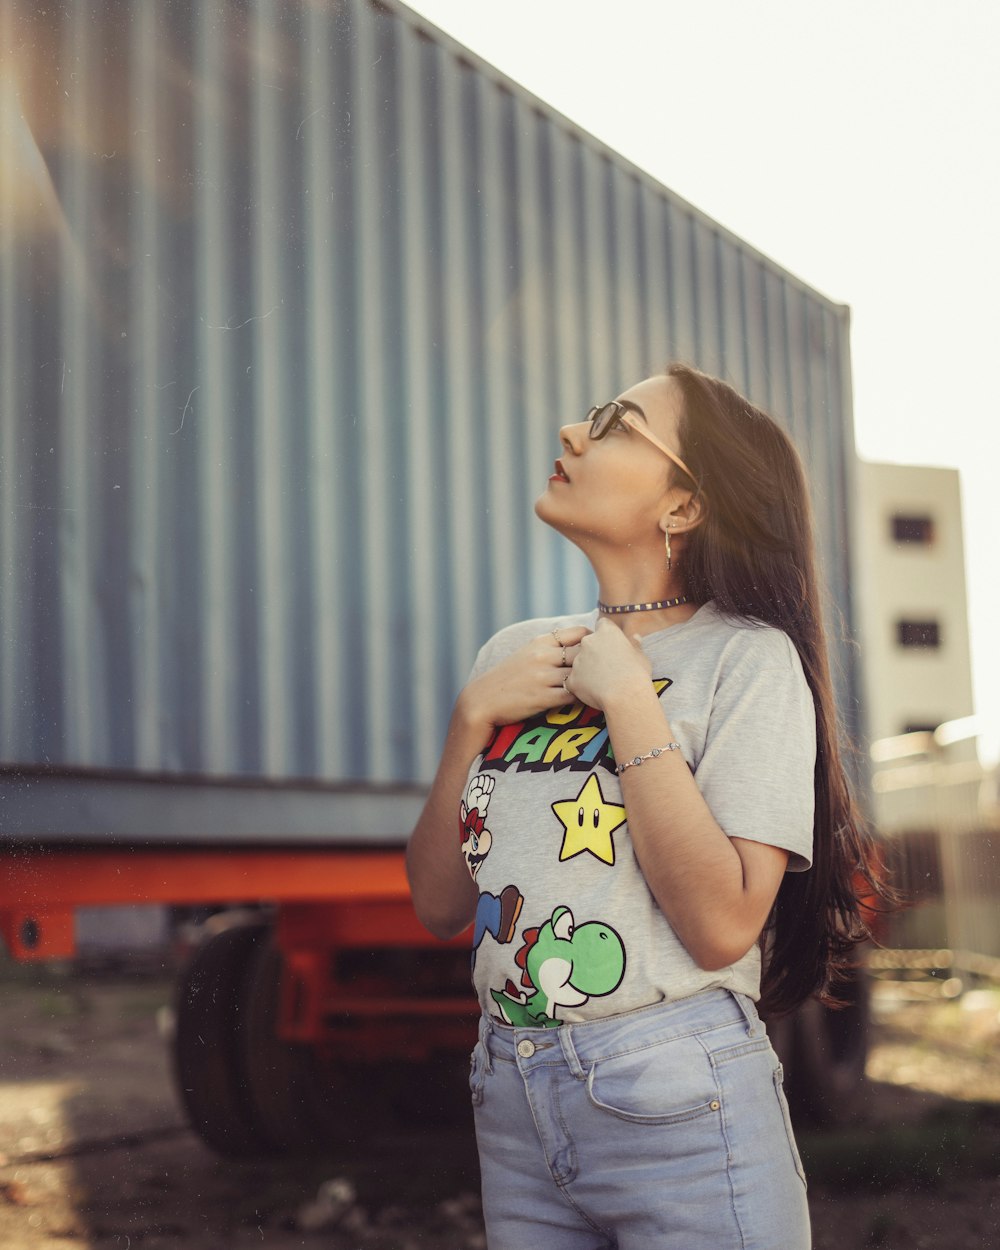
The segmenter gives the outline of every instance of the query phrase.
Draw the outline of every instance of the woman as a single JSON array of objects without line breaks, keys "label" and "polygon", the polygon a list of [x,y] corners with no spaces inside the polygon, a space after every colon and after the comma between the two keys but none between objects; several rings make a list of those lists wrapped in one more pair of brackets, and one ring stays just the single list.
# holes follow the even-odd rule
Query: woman
[{"label": "woman", "polygon": [[[804,1250],[810,1240],[804,1178],[781,1089],[781,1072],[753,1004],[784,1012],[829,986],[865,929],[855,888],[859,865],[869,888],[879,890],[841,764],[820,613],[807,492],[798,456],[778,426],[727,385],[679,364],[560,430],[563,451],[535,513],[585,552],[600,585],[597,612],[514,624],[486,643],[456,704],[437,776],[407,852],[416,912],[435,935],[448,939],[473,922],[473,975],[483,1012],[471,1079],[490,1250],[545,1246],[549,1250]],[[761,947],[769,954],[761,982]]]}]

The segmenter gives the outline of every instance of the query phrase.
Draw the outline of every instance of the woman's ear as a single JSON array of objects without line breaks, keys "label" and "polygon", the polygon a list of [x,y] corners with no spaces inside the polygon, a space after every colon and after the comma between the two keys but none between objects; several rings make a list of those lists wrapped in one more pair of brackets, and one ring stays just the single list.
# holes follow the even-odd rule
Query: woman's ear
[{"label": "woman's ear", "polygon": [[670,534],[681,534],[692,530],[702,523],[707,513],[707,505],[704,496],[687,491],[674,489],[670,491],[667,507],[659,522],[660,529],[665,533],[669,528]]}]

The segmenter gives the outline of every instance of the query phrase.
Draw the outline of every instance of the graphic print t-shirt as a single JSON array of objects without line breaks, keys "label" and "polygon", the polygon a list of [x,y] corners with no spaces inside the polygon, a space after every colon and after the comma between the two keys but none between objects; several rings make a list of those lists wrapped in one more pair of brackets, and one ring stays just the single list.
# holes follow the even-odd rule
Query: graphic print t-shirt
[{"label": "graphic print t-shirt", "polygon": [[[761,961],[756,945],[733,966],[709,972],[697,967],[656,904],[633,854],[620,784],[603,714],[578,702],[497,730],[470,770],[458,818],[462,852],[480,893],[473,936],[473,978],[483,1011],[517,1026],[542,1027],[611,1016],[720,985],[758,999]],[[669,733],[646,749],[676,740],[717,823],[727,834],[788,849],[790,871],[806,870],[811,863],[815,748],[815,707],[794,646],[782,630],[730,621],[706,603],[689,620],[648,635],[642,641]],[[596,614],[525,621],[499,632],[481,649],[471,676],[479,676],[536,636],[573,625],[596,626]]]}]

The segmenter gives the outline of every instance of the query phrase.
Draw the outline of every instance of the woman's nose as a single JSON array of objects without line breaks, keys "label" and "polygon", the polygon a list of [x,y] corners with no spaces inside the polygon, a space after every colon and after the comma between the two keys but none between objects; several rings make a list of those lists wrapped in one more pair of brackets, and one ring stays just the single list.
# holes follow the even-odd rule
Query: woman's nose
[{"label": "woman's nose", "polygon": [[559,433],[560,442],[566,450],[578,454],[587,436],[587,427],[585,422],[579,422],[561,426]]}]

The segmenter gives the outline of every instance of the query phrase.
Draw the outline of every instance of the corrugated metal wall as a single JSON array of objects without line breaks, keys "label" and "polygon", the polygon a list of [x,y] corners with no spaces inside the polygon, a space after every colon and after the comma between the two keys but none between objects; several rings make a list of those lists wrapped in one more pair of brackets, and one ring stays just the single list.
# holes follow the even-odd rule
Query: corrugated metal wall
[{"label": "corrugated metal wall", "polygon": [[[723,375],[789,424],[812,471],[826,566],[838,602],[848,605],[845,496],[850,437],[846,315],[401,8],[362,0],[173,0],[167,3],[5,1],[0,16],[0,760],[10,764],[389,783],[430,778],[452,700],[481,641],[500,625],[524,616],[589,607],[594,590],[584,561],[531,514],[557,449],[557,425],[676,357]],[[853,669],[845,651],[842,694],[850,696]]]}]

